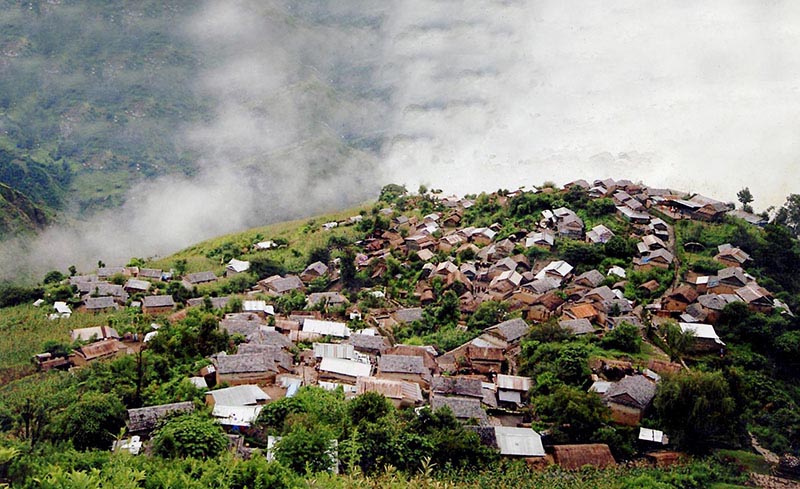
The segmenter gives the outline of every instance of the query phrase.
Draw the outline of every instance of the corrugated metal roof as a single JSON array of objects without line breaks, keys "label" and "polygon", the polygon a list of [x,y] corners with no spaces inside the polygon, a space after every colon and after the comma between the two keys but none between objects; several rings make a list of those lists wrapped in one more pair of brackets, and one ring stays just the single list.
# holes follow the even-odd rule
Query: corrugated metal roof
[{"label": "corrugated metal roof", "polygon": [[508,402],[517,404],[521,404],[522,400],[521,397],[521,393],[518,391],[510,391],[502,390],[498,392],[498,397],[499,401],[504,402]]},{"label": "corrugated metal roof", "polygon": [[313,346],[315,358],[325,358],[332,357],[330,358],[352,359],[354,355],[354,346],[348,344],[318,343],[314,343]]},{"label": "corrugated metal roof", "polygon": [[719,337],[715,331],[713,326],[709,324],[691,323],[678,323],[683,332],[691,331],[695,337],[703,339],[711,339],[719,344],[724,346],[725,344]]},{"label": "corrugated metal roof", "polygon": [[231,406],[215,404],[211,415],[215,417],[220,424],[228,426],[250,426],[257,418],[263,408],[261,405],[249,406]]},{"label": "corrugated metal roof", "polygon": [[214,399],[215,405],[218,404],[228,406],[244,406],[253,405],[270,400],[270,396],[264,392],[261,388],[256,385],[247,384],[210,391],[205,394],[210,394]]},{"label": "corrugated metal roof", "polygon": [[372,368],[371,364],[357,362],[345,359],[328,357],[324,357],[320,362],[319,369],[322,372],[328,372],[336,374],[343,375],[355,378],[360,377],[369,377]]},{"label": "corrugated metal roof", "polygon": [[302,330],[306,332],[319,334],[325,336],[341,337],[345,338],[350,336],[350,332],[345,323],[307,318],[303,323]]},{"label": "corrugated metal roof", "polygon": [[527,392],[531,387],[531,379],[527,377],[498,374],[497,377],[497,385],[499,389]]},{"label": "corrugated metal roof", "polygon": [[498,426],[494,428],[496,441],[501,455],[531,457],[544,457],[545,453],[540,435],[535,431],[528,428],[506,427]]},{"label": "corrugated metal roof", "polygon": [[663,431],[640,427],[640,430],[638,438],[639,440],[657,443],[662,443],[664,435]]},{"label": "corrugated metal roof", "polygon": [[423,399],[421,389],[417,383],[370,377],[358,377],[356,385],[356,393],[360,395],[367,392],[377,392],[390,399],[404,399],[420,403]]}]

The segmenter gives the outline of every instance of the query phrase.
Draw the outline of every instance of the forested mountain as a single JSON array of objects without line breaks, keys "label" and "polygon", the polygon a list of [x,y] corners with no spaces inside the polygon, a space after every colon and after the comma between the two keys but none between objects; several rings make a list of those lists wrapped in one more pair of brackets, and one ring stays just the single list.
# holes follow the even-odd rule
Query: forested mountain
[{"label": "forested mountain", "polygon": [[[199,62],[194,50],[175,26],[178,19],[191,14],[195,1],[160,2],[21,1],[3,0],[0,4],[0,176],[0,181],[24,196],[5,200],[13,209],[8,215],[29,214],[23,201],[39,207],[46,216],[67,205],[67,195],[74,199],[73,216],[121,203],[124,192],[136,181],[166,173],[191,171],[190,156],[175,144],[172,129],[203,114],[203,100],[192,92],[191,80]],[[41,217],[34,219],[13,219],[17,224],[0,227],[0,236],[42,225]]]}]

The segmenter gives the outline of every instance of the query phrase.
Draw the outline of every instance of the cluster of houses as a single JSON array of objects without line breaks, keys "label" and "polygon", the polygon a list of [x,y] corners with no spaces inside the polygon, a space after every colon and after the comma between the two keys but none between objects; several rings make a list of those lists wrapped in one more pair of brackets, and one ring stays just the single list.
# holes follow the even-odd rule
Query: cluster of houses
[{"label": "cluster of houses", "polygon": [[[401,256],[422,262],[422,276],[413,291],[402,291],[378,309],[363,310],[348,301],[337,284],[339,272],[335,264],[312,263],[297,275],[275,275],[259,281],[243,304],[242,312],[226,314],[218,326],[240,342],[235,354],[218,353],[190,382],[204,391],[213,416],[234,435],[251,428],[264,405],[276,399],[293,396],[300,386],[315,385],[327,389],[342,389],[348,397],[376,391],[401,408],[448,407],[458,419],[478,430],[482,441],[508,456],[542,459],[548,457],[570,469],[590,462],[601,467],[615,463],[606,445],[567,445],[545,450],[541,435],[525,424],[532,379],[516,375],[520,341],[529,333],[530,325],[554,318],[563,329],[576,336],[604,333],[625,322],[644,329],[647,321],[677,320],[683,330],[693,332],[695,352],[723,352],[725,346],[712,327],[726,304],[740,300],[759,312],[787,308],[743,270],[750,258],[744,251],[725,244],[714,258],[725,267],[713,276],[690,275],[685,283],[671,284],[667,293],[644,307],[625,297],[626,268],[592,269],[576,275],[573,265],[563,260],[531,261],[523,251],[535,247],[551,251],[559,238],[577,239],[598,246],[610,241],[615,233],[602,224],[587,230],[579,214],[566,207],[544,210],[533,229],[514,232],[498,240],[501,224],[484,227],[461,226],[466,210],[475,204],[469,199],[439,197],[440,210],[421,217],[407,216],[388,207],[380,212],[392,219],[390,228],[363,239],[354,265],[379,280],[387,271],[387,258]],[[730,213],[759,225],[757,216],[743,215],[729,205],[697,195],[692,197],[623,180],[576,181],[565,186],[583,188],[591,198],[611,198],[619,218],[627,221],[639,242],[630,269],[670,268],[675,265],[675,238],[672,228],[663,218],[715,221]],[[434,302],[436,282],[458,294],[461,312],[468,316],[487,300],[506,301],[514,318],[487,328],[479,337],[444,353],[431,346],[395,344],[394,331],[422,318],[423,307]],[[608,360],[592,366],[594,382],[590,390],[603,397],[617,423],[637,427],[652,403],[661,374],[682,368],[674,363],[652,359],[645,369],[626,362]],[[173,313],[177,305],[171,295],[151,294],[153,282],[172,279],[171,272],[133,267],[99,269],[95,275],[70,277],[82,295],[82,310],[89,312],[118,308],[136,293],[142,298],[133,304],[147,314]],[[74,339],[93,340],[70,355],[69,362],[76,366],[130,351],[112,327],[73,331]],[[129,410],[128,430],[137,438],[126,441],[125,449],[138,451],[158,420],[170,412],[194,409],[190,403],[180,403]],[[345,310],[344,317],[323,314],[318,308],[278,316],[268,300],[296,291],[306,293],[309,284],[322,277],[332,284],[328,291],[307,294],[308,306],[323,304]],[[669,443],[666,434],[641,426],[638,439],[645,445],[660,447]],[[218,280],[213,272],[189,273],[180,279],[188,289]],[[190,299],[185,306],[192,307],[210,301],[212,308],[224,309],[231,298],[224,297]],[[227,263],[226,276],[249,271],[250,263],[235,259]],[[492,194],[501,206],[518,193]],[[652,292],[663,286],[654,280],[640,286]],[[116,275],[127,277],[124,286],[110,283],[109,278]],[[254,246],[261,251],[273,248],[273,242],[259,242]],[[351,330],[346,319],[358,319],[362,329]],[[53,315],[71,314],[60,302]],[[43,367],[58,359],[38,358]],[[324,229],[333,229],[339,223],[326,223]],[[383,290],[369,292],[384,297]],[[402,307],[411,302],[422,307]]]}]

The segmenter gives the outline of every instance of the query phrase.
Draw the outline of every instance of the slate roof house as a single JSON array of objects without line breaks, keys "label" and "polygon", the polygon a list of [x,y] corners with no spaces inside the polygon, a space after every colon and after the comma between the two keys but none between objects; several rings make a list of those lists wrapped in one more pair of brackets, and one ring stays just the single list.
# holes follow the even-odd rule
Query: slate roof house
[{"label": "slate roof house", "polygon": [[266,354],[250,354],[222,355],[217,357],[216,376],[217,384],[226,383],[230,385],[253,384],[258,384],[267,385],[273,383],[278,372],[278,369],[274,360]]},{"label": "slate roof house", "polygon": [[180,412],[182,413],[194,411],[194,404],[190,401],[173,403],[133,409],[127,410],[128,416],[126,423],[129,434],[142,436],[147,435],[155,429],[159,420],[171,414]]},{"label": "slate roof house", "polygon": [[423,388],[427,388],[431,381],[431,372],[424,364],[422,356],[398,355],[386,354],[380,357],[378,364],[378,372],[376,377],[417,383]]},{"label": "slate roof house", "polygon": [[431,410],[436,411],[445,407],[449,408],[457,419],[464,422],[475,420],[481,425],[488,424],[488,416],[481,406],[481,400],[475,398],[453,397],[448,397],[437,395],[431,395],[430,400]]},{"label": "slate roof house", "polygon": [[171,295],[158,295],[156,296],[146,296],[142,298],[142,312],[146,314],[153,314],[153,315],[171,311],[175,308],[175,303]]},{"label": "slate roof house", "polygon": [[634,426],[641,422],[645,412],[651,404],[656,392],[656,386],[654,382],[643,375],[625,376],[621,381],[612,383],[604,395],[604,400],[611,410],[613,420],[620,424]]}]

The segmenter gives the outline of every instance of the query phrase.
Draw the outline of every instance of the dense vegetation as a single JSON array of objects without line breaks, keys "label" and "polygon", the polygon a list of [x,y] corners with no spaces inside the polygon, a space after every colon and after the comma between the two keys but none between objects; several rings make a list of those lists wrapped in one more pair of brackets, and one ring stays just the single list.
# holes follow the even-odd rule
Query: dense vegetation
[{"label": "dense vegetation", "polygon": [[[0,318],[3,385],[0,389],[0,454],[0,474],[22,486],[71,487],[75,485],[137,487],[293,487],[311,485],[349,487],[414,485],[436,487],[448,482],[468,486],[540,487],[708,487],[714,482],[742,483],[741,469],[718,450],[748,448],[750,431],[762,444],[779,453],[800,453],[800,391],[796,385],[800,331],[798,319],[777,311],[771,314],[754,313],[740,304],[728,305],[716,327],[729,346],[725,356],[686,353],[686,339],[669,323],[659,331],[649,324],[644,339],[636,327],[624,323],[603,336],[571,336],[553,320],[535,325],[520,347],[519,373],[533,378],[530,405],[523,414],[554,443],[608,443],[618,461],[632,460],[637,455],[636,430],[612,423],[609,410],[595,393],[587,392],[593,361],[622,360],[642,368],[651,359],[682,361],[689,370],[662,378],[653,407],[643,424],[668,431],[674,447],[699,455],[692,463],[668,470],[632,468],[565,474],[555,468],[538,474],[519,464],[498,461],[495,453],[479,443],[477,433],[457,422],[449,411],[399,410],[378,395],[364,395],[346,401],[342,393],[303,387],[296,396],[267,404],[247,444],[265,449],[268,436],[280,436],[272,463],[259,456],[247,461],[233,459],[225,450],[221,430],[209,417],[201,401],[204,394],[187,380],[208,362],[206,357],[221,350],[234,352],[241,338],[228,336],[216,326],[221,314],[241,308],[241,300],[233,299],[226,310],[213,311],[207,306],[190,309],[184,318],[164,324],[145,350],[104,363],[97,363],[72,373],[32,374],[31,353],[69,350],[68,330],[76,327],[109,324],[124,332],[145,332],[152,320],[130,307],[110,315],[78,315],[52,323],[29,303],[42,296],[48,301],[71,298],[73,292],[61,282],[67,274],[53,271],[35,288],[5,286],[0,292],[3,308]],[[422,261],[397,254],[386,258],[386,273],[376,276],[349,266],[360,251],[358,242],[389,226],[380,209],[394,203],[411,216],[443,209],[429,194],[413,195],[387,186],[381,201],[371,208],[342,212],[337,219],[359,214],[362,222],[321,232],[322,219],[273,226],[204,242],[155,264],[133,259],[131,264],[171,268],[178,273],[211,269],[220,274],[230,258],[250,260],[251,271],[188,291],[177,281],[155,285],[177,299],[242,293],[262,278],[275,274],[298,273],[312,262],[341,260],[342,292],[363,311],[388,305],[386,299],[368,292],[372,288],[403,299],[403,306],[419,305],[413,291],[424,271]],[[751,254],[756,265],[747,269],[794,310],[798,305],[797,266],[800,248],[785,226],[773,223],[763,230],[735,219],[719,223],[675,223],[681,276],[692,271],[714,271],[715,245],[730,242]],[[432,280],[434,301],[423,306],[422,319],[396,329],[396,339],[449,350],[479,335],[487,327],[516,315],[505,302],[485,301],[470,315],[459,311],[459,287]],[[602,223],[624,237],[633,229],[604,206],[570,191],[521,195],[503,204],[500,193],[477,196],[462,225],[502,223],[501,237],[533,222],[530,213],[566,202],[589,223]],[[574,240],[559,240],[553,251],[525,251],[531,260],[568,259],[580,270],[624,266],[634,286],[653,278],[668,285],[676,271],[635,272],[630,265],[632,237],[592,248]],[[195,401],[197,413],[168,419],[155,433],[154,456],[134,458],[107,450],[124,426],[124,409],[179,401]],[[282,314],[305,307],[305,297],[299,293],[270,300]],[[333,440],[345,475],[326,474]],[[654,297],[635,286],[625,288],[625,294],[645,305]],[[344,307],[314,306],[328,316],[344,318]],[[278,247],[267,251],[253,251],[252,243],[272,239]],[[467,259],[438,252],[431,262]],[[683,251],[681,244],[700,243],[706,250]],[[357,319],[349,320],[352,330],[365,325]],[[310,285],[325,290],[327,282]]]},{"label": "dense vegetation", "polygon": [[[13,199],[4,191],[0,204],[35,219],[16,218],[13,223],[0,222],[0,236],[38,227],[65,205],[67,194],[75,198],[80,213],[119,204],[125,191],[136,181],[170,172],[191,172],[191,156],[176,146],[172,129],[200,117],[205,109],[203,99],[192,92],[192,81],[198,65],[197,54],[174,26],[177,19],[191,15],[195,2],[87,2],[56,2],[3,0],[0,4],[0,122],[0,184],[6,184],[23,196]],[[30,214],[31,205],[41,209],[39,214]]]}]

